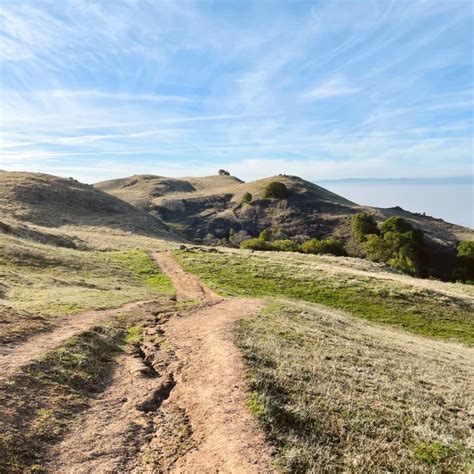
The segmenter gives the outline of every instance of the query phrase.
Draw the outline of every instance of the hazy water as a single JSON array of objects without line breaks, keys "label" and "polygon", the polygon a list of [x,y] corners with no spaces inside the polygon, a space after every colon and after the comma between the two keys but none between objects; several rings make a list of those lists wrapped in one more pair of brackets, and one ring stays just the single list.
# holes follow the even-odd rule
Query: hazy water
[{"label": "hazy water", "polygon": [[327,182],[320,185],[358,204],[380,207],[390,207],[399,206],[406,210],[414,212],[424,212],[428,215],[446,220],[446,221],[474,228],[474,189],[471,183],[442,184],[419,184],[379,183],[333,183]]}]

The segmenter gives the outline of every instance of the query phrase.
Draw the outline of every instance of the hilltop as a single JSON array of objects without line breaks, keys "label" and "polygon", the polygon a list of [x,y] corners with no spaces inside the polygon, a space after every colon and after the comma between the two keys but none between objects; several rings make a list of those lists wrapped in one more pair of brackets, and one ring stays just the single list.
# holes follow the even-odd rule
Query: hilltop
[{"label": "hilltop", "polygon": [[41,232],[32,228],[38,226],[46,229],[46,233],[55,232],[55,229],[82,228],[109,229],[152,237],[175,238],[168,228],[162,221],[130,204],[100,190],[71,178],[67,179],[45,174],[22,172],[9,172],[1,171],[0,176],[0,221],[4,223],[4,231],[11,224],[22,226],[21,235],[38,239]]},{"label": "hilltop", "polygon": [[[198,243],[210,244],[236,242],[245,238],[256,236],[262,229],[272,229],[279,237],[296,239],[333,237],[343,241],[350,251],[357,252],[351,240],[350,223],[351,216],[360,212],[370,212],[378,222],[394,216],[400,216],[407,220],[415,227],[423,230],[430,245],[438,250],[451,252],[459,240],[472,239],[474,234],[472,230],[431,217],[409,212],[397,207],[387,209],[364,206],[350,201],[315,184],[295,176],[280,175],[246,183],[233,176],[218,176],[183,178],[176,179],[152,175],[136,175],[130,177],[96,183],[95,187],[120,198],[160,218],[188,239]],[[288,199],[264,199],[264,187],[273,181],[279,181],[285,184],[290,192]],[[250,193],[253,199],[247,204],[242,202],[245,193]]]}]

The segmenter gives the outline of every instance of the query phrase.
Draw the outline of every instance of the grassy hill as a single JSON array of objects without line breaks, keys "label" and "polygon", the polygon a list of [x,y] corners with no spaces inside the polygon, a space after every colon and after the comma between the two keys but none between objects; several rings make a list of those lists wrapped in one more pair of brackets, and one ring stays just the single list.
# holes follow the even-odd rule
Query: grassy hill
[{"label": "grassy hill", "polygon": [[[321,187],[297,177],[282,175],[245,183],[232,176],[217,176],[175,179],[149,175],[137,175],[126,178],[96,183],[95,187],[133,204],[161,218],[188,239],[205,244],[228,243],[234,240],[256,236],[262,229],[271,229],[283,238],[337,238],[345,242],[351,251],[350,217],[357,212],[370,212],[379,222],[391,216],[401,216],[424,231],[431,246],[443,250],[453,250],[457,241],[472,239],[474,235],[472,230],[429,217],[409,212],[399,208],[382,209],[358,205]],[[272,181],[279,181],[285,184],[290,193],[287,199],[265,199],[264,194],[265,187]],[[251,193],[251,203],[242,203],[245,193]]]},{"label": "grassy hill", "polygon": [[67,179],[44,174],[19,172],[0,172],[0,222],[14,221],[19,224],[34,225],[50,229],[63,229],[69,227],[92,228],[105,228],[147,236],[167,238],[173,237],[165,224],[158,219],[111,195],[72,179]]}]

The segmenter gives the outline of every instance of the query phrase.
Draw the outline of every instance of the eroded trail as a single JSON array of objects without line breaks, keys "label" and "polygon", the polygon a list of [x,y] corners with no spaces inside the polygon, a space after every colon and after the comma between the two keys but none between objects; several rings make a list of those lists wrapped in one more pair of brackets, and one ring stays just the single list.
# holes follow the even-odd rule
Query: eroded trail
[{"label": "eroded trail", "polygon": [[162,470],[177,472],[216,472],[239,473],[273,472],[270,461],[271,452],[255,420],[244,404],[249,394],[246,390],[245,371],[241,355],[233,342],[233,329],[236,321],[257,312],[263,301],[252,299],[220,299],[201,284],[197,278],[184,272],[170,254],[157,252],[154,257],[163,270],[171,278],[178,293],[193,287],[193,298],[202,293],[210,306],[170,319],[164,326],[166,336],[174,350],[177,361],[174,375],[175,387],[161,408],[163,419],[173,419],[172,413],[178,411],[184,413],[189,422],[192,434],[188,440],[188,451],[176,458],[161,438],[163,434],[158,431],[150,447],[157,446]]},{"label": "eroded trail", "polygon": [[42,355],[59,347],[69,339],[83,332],[88,330],[106,320],[119,313],[129,311],[148,303],[147,301],[140,301],[129,303],[118,308],[105,310],[89,311],[72,315],[62,318],[59,326],[53,326],[51,330],[34,335],[22,342],[5,346],[0,348],[0,382],[10,378],[23,367],[36,360]]}]

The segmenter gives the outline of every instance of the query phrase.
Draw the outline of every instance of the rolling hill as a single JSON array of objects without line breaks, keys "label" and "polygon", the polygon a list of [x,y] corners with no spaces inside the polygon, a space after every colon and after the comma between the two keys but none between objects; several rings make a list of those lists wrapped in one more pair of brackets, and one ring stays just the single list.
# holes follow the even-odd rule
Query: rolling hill
[{"label": "rolling hill", "polygon": [[[4,223],[4,231],[11,223],[21,225],[20,234],[35,240],[41,239],[41,234],[48,234],[56,229],[64,229],[69,227],[84,228],[110,229],[153,237],[168,238],[175,238],[166,225],[159,219],[112,195],[71,178],[67,179],[40,173],[8,172],[2,171],[0,175],[0,221]],[[30,226],[40,226],[44,231],[39,231]]]},{"label": "rolling hill", "polygon": [[[162,219],[188,239],[198,243],[210,244],[234,242],[257,235],[262,229],[272,229],[279,237],[296,239],[333,237],[342,240],[350,252],[357,255],[357,250],[351,241],[350,219],[353,214],[360,212],[370,212],[378,222],[395,215],[403,217],[416,227],[423,230],[430,246],[439,251],[452,251],[459,240],[472,239],[474,235],[472,230],[427,216],[411,213],[400,208],[383,209],[359,205],[310,182],[294,176],[281,175],[246,183],[232,176],[219,176],[184,178],[176,179],[150,175],[136,175],[131,177],[96,183],[95,187],[120,198]],[[272,181],[283,182],[291,192],[287,200],[265,199],[263,195],[265,186]],[[241,202],[245,193],[252,194],[252,201],[248,204]]]}]

